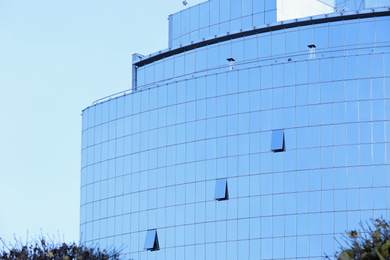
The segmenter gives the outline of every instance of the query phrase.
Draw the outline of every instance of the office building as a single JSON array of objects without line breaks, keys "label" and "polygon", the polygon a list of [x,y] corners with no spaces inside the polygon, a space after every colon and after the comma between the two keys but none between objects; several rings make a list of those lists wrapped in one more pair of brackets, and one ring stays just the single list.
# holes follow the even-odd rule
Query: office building
[{"label": "office building", "polygon": [[81,242],[103,246],[124,246],[123,253],[127,259],[230,259],[322,259],[324,253],[331,255],[339,248],[335,238],[347,230],[358,228],[359,222],[378,217],[390,218],[390,142],[390,33],[390,1],[377,1],[255,0],[212,0],[184,9],[169,17],[169,44],[167,49],[146,56],[133,54],[133,77],[131,90],[98,101],[83,111],[81,189]]}]

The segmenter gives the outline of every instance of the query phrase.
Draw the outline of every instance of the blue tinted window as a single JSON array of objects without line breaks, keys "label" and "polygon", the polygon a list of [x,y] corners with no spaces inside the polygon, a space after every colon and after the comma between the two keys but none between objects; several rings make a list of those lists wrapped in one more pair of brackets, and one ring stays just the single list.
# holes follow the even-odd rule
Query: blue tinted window
[{"label": "blue tinted window", "polygon": [[276,152],[280,151],[284,151],[284,130],[275,130],[272,132],[271,149],[272,151]]},{"label": "blue tinted window", "polygon": [[159,250],[159,245],[158,241],[157,230],[148,230],[146,236],[144,247],[144,249],[153,251],[155,250]]},{"label": "blue tinted window", "polygon": [[228,195],[227,183],[227,179],[219,179],[217,180],[216,181],[215,190],[215,194],[214,199],[219,200],[227,200],[229,196]]}]

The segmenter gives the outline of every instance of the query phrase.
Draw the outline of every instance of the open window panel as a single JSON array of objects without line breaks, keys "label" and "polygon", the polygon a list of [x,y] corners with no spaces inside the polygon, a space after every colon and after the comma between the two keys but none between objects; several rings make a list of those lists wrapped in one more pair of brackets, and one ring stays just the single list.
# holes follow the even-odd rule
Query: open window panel
[{"label": "open window panel", "polygon": [[281,152],[285,151],[285,145],[284,134],[284,130],[275,130],[273,131],[272,132],[271,149],[274,152]]},{"label": "open window panel", "polygon": [[218,179],[217,181],[216,179],[215,194],[215,200],[221,201],[222,200],[228,200],[229,198],[227,182],[227,179]]},{"label": "open window panel", "polygon": [[144,248],[145,250],[154,251],[159,250],[159,245],[157,231],[158,230],[154,229],[152,230],[148,230],[147,233],[145,241]]}]

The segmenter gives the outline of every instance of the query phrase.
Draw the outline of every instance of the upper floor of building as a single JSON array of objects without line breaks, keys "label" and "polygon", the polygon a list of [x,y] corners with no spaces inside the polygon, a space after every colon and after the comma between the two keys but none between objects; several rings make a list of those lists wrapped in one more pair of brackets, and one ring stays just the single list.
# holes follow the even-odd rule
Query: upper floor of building
[{"label": "upper floor of building", "polygon": [[390,0],[286,0],[211,0],[185,9],[169,16],[169,47],[174,48],[186,43],[213,36],[230,33],[244,29],[256,27],[276,22],[336,12],[345,12],[368,8],[372,8],[390,5]]}]

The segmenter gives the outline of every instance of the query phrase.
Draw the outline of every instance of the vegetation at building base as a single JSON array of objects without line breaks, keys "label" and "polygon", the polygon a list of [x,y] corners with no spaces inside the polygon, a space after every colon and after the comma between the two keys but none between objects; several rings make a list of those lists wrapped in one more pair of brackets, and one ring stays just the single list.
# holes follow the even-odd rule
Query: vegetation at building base
[{"label": "vegetation at building base", "polygon": [[370,222],[372,223],[360,224],[361,228],[359,231],[355,230],[349,232],[344,235],[343,241],[346,246],[341,246],[341,253],[336,253],[335,257],[339,260],[361,259],[362,260],[386,260],[390,259],[390,222],[386,221],[383,219],[375,219]]},{"label": "vegetation at building base", "polygon": [[78,245],[74,242],[70,244],[62,243],[55,243],[51,241],[47,241],[44,237],[39,239],[25,244],[16,241],[14,245],[6,246],[3,241],[4,246],[2,250],[0,250],[0,259],[3,260],[120,260],[120,253],[114,249],[110,250],[101,250],[96,247],[88,247],[84,245]]}]

